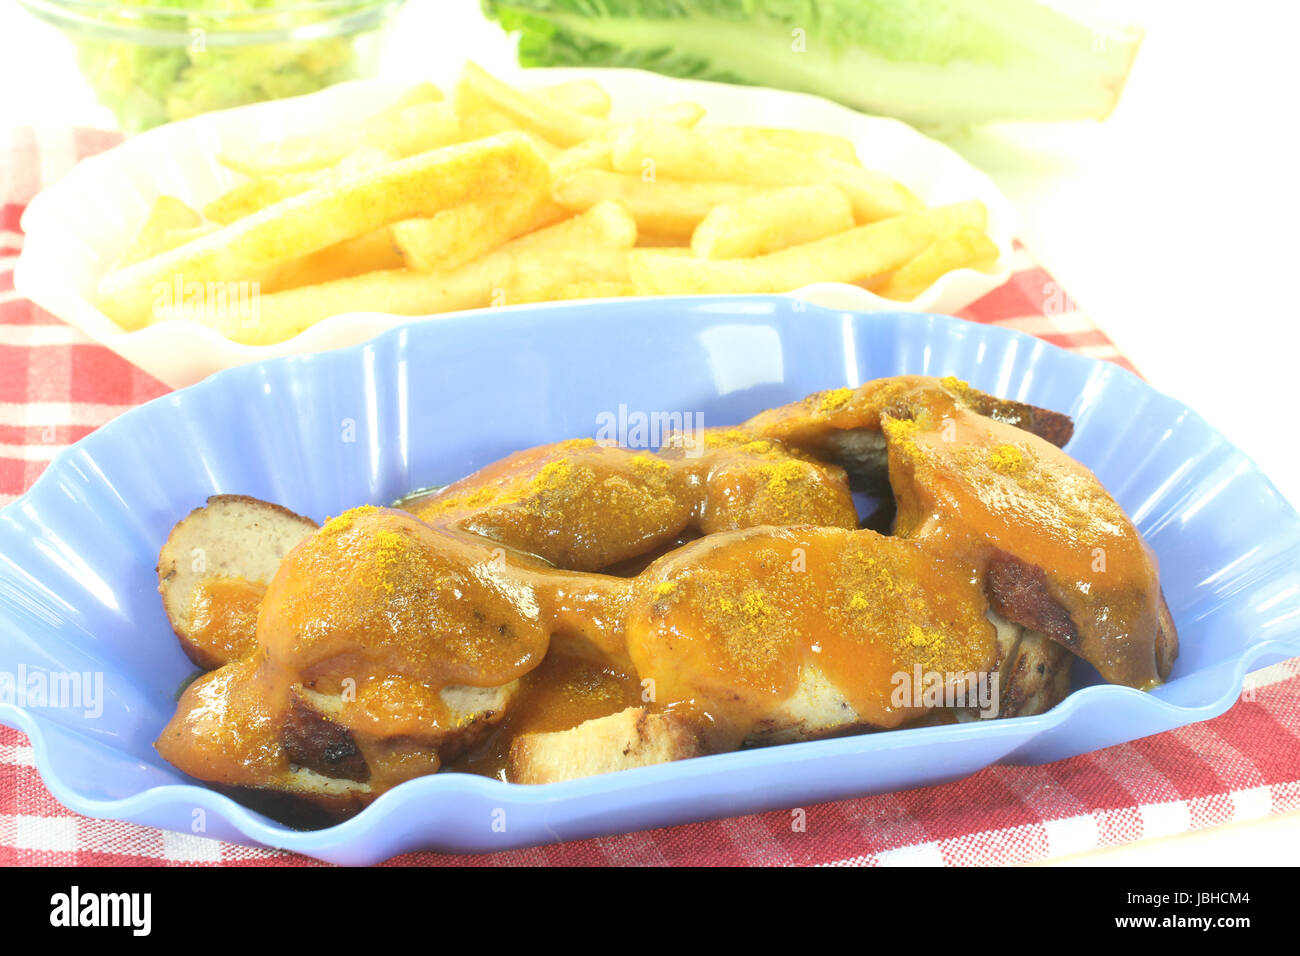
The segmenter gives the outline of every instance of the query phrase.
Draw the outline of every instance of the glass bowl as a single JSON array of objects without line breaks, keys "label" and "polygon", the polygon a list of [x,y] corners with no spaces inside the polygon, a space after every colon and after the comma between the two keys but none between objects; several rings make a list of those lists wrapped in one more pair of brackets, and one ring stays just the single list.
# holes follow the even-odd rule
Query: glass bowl
[{"label": "glass bowl", "polygon": [[386,24],[404,0],[119,0],[18,0],[29,11],[60,28],[75,45],[79,67],[101,103],[111,108],[123,130],[131,133],[212,110],[309,93],[341,81],[374,75]]}]

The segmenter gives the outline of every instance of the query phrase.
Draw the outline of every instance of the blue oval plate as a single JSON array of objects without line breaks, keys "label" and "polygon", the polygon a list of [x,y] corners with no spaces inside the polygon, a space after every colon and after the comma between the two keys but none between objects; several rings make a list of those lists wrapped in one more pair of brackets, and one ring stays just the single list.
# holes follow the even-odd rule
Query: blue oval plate
[{"label": "blue oval plate", "polygon": [[[489,851],[826,801],[953,780],[996,761],[1044,763],[1216,716],[1236,700],[1245,671],[1300,653],[1300,518],[1248,459],[1194,413],[1119,368],[1066,352],[1024,335],[936,315],[836,313],[775,296],[602,302],[441,318],[396,329],[362,346],[233,369],[123,415],[59,455],[30,492],[0,511],[0,720],[29,734],[43,779],[58,799],[77,812],[288,849],[339,863],[371,863],[408,850]],[[811,392],[901,373],[956,374],[983,390],[1070,413],[1078,426],[1068,451],[1093,469],[1135,520],[1160,559],[1165,591],[1181,635],[1182,651],[1171,680],[1152,694],[1100,683],[1086,673],[1066,701],[1045,715],[955,726],[920,728],[726,754],[533,788],[449,772],[396,787],[351,821],[313,833],[287,829],[182,776],[157,756],[151,743],[173,711],[178,688],[192,670],[162,614],[154,570],[159,549],[173,523],[214,492],[242,493],[269,499],[319,520],[362,502],[387,503],[414,488],[449,482],[517,448],[594,433],[610,414],[700,412],[705,426],[729,424]]]}]

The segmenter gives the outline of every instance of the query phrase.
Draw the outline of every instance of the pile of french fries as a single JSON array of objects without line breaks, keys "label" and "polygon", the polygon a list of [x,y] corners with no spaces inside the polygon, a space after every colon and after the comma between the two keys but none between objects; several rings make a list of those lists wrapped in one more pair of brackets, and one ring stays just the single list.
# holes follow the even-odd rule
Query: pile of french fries
[{"label": "pile of french fries", "polygon": [[[362,123],[229,151],[218,159],[246,179],[198,212],[174,197],[160,197],[138,236],[98,285],[98,305],[127,331],[176,317],[204,322],[238,343],[269,344],[286,340],[328,316],[356,310],[418,315],[511,304],[581,298],[671,294],[787,292],[814,282],[853,282],[891,299],[910,301],[951,269],[994,269],[1000,252],[986,233],[986,210],[978,200],[927,208],[903,185],[862,165],[852,143],[837,136],[795,129],[707,124],[697,103],[667,103],[630,122],[612,122],[610,97],[597,83],[583,79],[525,92],[468,63],[450,101],[432,84],[421,84]],[[232,295],[234,285],[255,290],[252,297]]]}]

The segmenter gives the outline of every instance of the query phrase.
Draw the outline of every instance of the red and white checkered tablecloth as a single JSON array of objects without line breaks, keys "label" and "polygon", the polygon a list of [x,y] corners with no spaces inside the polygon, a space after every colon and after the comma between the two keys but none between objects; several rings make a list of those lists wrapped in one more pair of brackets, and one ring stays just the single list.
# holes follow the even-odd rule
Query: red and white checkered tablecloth
[{"label": "red and white checkered tablecloth", "polygon": [[[1251,675],[1241,701],[1217,719],[1049,765],[1030,767],[993,766],[957,783],[806,808],[801,829],[789,810],[472,858],[418,852],[395,859],[394,864],[512,865],[798,864],[875,865],[898,863],[992,864],[1025,862],[1300,810],[1300,658]],[[15,132],[0,135],[0,506],[27,490],[56,452],[118,414],[167,390],[165,386],[15,294],[12,274],[22,243],[19,220],[29,198],[80,159],[113,145],[116,135],[91,131]],[[60,806],[41,783],[26,736],[0,726],[0,864],[295,865],[314,862],[289,853],[247,848],[121,822],[83,818]],[[960,313],[971,320],[1020,329],[1064,347],[1131,368],[1105,335],[1076,308],[1051,277],[1022,250],[1013,279]]]}]

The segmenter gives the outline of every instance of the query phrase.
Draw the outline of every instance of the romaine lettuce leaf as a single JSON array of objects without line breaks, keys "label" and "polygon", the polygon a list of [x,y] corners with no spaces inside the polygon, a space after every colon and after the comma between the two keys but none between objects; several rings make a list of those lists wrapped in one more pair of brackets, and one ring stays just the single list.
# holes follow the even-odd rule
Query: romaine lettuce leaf
[{"label": "romaine lettuce leaf", "polygon": [[525,66],[602,66],[643,68],[675,76],[792,89],[818,94],[867,112],[896,116],[922,126],[950,126],[998,120],[1055,120],[1106,116],[1117,102],[1142,36],[1139,30],[1101,28],[1077,20],[1033,0],[482,0],[485,14],[519,36],[519,59]]}]

